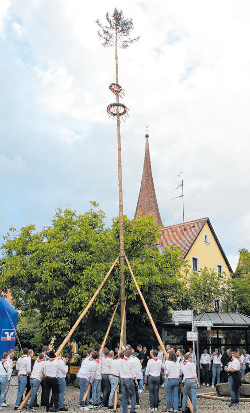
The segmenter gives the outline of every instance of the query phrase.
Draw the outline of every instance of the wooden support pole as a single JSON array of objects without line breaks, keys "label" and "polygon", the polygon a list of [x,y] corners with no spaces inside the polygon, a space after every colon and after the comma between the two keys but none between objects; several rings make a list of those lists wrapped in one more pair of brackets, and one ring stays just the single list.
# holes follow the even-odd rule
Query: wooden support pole
[{"label": "wooden support pole", "polygon": [[[108,335],[114,319],[116,312],[118,307],[119,301],[118,301],[113,314],[108,328],[105,336],[100,349],[99,352],[99,357],[101,356],[103,349],[105,346]],[[89,381],[87,388],[83,397],[82,401],[85,402],[86,399],[91,385]]]},{"label": "wooden support pole", "polygon": [[[105,282],[112,271],[117,262],[119,258],[120,257],[117,257],[113,264],[100,285],[91,299],[89,303],[74,325],[60,346],[56,353],[56,357],[60,354],[64,347],[67,343],[75,330],[84,316],[85,316],[89,308],[90,308],[96,297],[99,293]],[[31,389],[22,402],[19,407],[19,409],[22,409],[30,398],[32,390]]]},{"label": "wooden support pole", "polygon": [[[140,296],[144,306],[147,313],[152,326],[157,338],[160,345],[166,358],[167,358],[167,353],[163,343],[156,327],[152,317],[146,303],[144,298],[141,292],[139,287],[132,270],[129,262],[126,255],[125,254],[125,258],[132,277],[138,292]],[[193,406],[188,396],[187,401],[187,403],[191,413],[193,413]]]}]

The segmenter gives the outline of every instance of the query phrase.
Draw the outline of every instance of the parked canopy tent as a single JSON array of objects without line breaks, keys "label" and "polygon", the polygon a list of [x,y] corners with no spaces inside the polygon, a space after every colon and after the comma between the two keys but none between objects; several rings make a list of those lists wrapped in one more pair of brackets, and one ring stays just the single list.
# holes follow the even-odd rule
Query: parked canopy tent
[{"label": "parked canopy tent", "polygon": [[1,335],[0,346],[0,358],[3,352],[8,352],[9,349],[15,349],[16,331],[18,311],[14,307],[2,293],[0,299],[0,331]]}]

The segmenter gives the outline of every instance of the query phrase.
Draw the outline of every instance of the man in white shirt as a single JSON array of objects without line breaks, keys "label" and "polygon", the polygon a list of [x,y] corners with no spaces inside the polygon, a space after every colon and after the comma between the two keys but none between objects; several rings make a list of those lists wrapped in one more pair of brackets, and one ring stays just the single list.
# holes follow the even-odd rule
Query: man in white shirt
[{"label": "man in white shirt", "polygon": [[[12,371],[15,366],[15,362],[14,365],[14,366],[13,365],[14,350],[12,349],[11,348],[8,352],[7,362],[8,362],[11,369],[11,373],[12,375]],[[11,377],[10,376],[10,380],[8,380],[5,387],[4,398],[3,403],[0,405],[3,407],[7,407],[8,405],[7,401],[6,403],[7,395],[9,390],[11,379]]]},{"label": "man in white shirt", "polygon": [[68,411],[68,410],[64,405],[64,399],[66,388],[66,375],[68,372],[68,368],[67,364],[70,358],[70,354],[66,353],[62,357],[58,357],[58,364],[59,368],[58,375],[58,379],[57,377],[59,388],[59,411]]},{"label": "man in white shirt", "polygon": [[104,356],[101,360],[101,371],[102,377],[103,397],[103,407],[108,407],[108,403],[110,391],[110,386],[109,377],[112,361],[112,360],[109,356],[109,349],[105,347],[103,351],[104,355]]},{"label": "man in white shirt", "polygon": [[82,361],[80,369],[77,375],[77,379],[79,383],[80,389],[80,396],[79,394],[80,402],[80,410],[89,410],[90,406],[89,405],[89,391],[85,402],[82,401],[83,397],[84,396],[88,386],[89,381],[91,384],[94,380],[95,376],[95,370],[96,366],[94,361],[92,357],[91,357],[86,353],[84,351]]},{"label": "man in white shirt", "polygon": [[11,367],[7,360],[8,354],[9,353],[5,352],[2,354],[2,358],[0,362],[0,410],[2,410],[1,404],[3,403],[5,386],[6,386],[7,382],[9,382],[11,375]]},{"label": "man in white shirt", "polygon": [[27,384],[27,376],[31,371],[31,359],[28,355],[28,348],[24,348],[23,350],[23,354],[17,361],[16,366],[16,370],[18,370],[18,391],[17,398],[15,404],[14,410],[18,410],[19,405],[26,386]]},{"label": "man in white shirt", "polygon": [[43,352],[39,356],[39,358],[35,361],[30,378],[30,385],[32,390],[31,397],[30,397],[28,410],[31,411],[36,411],[35,407],[36,401],[36,396],[40,385],[41,379],[43,373],[45,361]]},{"label": "man in white shirt", "polygon": [[204,353],[201,355],[200,362],[200,367],[202,371],[203,385],[205,385],[209,386],[209,373],[211,366],[211,358],[209,354],[207,349],[204,349]]},{"label": "man in white shirt", "polygon": [[191,362],[191,358],[192,358],[190,353],[186,353],[184,357],[185,361],[182,364],[181,371],[182,369],[184,384],[184,390],[182,404],[182,411],[184,412],[186,408],[187,398],[187,396],[190,396],[192,401],[193,409],[193,413],[197,413],[197,388],[200,388],[196,371],[196,367],[194,363]]},{"label": "man in white shirt", "polygon": [[135,409],[136,399],[134,382],[138,384],[136,377],[136,371],[134,370],[134,366],[132,358],[130,358],[132,354],[132,350],[125,350],[124,354],[124,358],[120,358],[119,363],[119,371],[121,380],[122,400],[122,405],[123,413],[127,413],[127,401],[130,396],[131,402],[131,408],[130,413],[135,413]]},{"label": "man in white shirt", "polygon": [[[49,353],[49,359],[45,361],[44,368],[44,379],[45,389],[46,411],[54,412],[58,411],[59,389],[58,380],[57,380],[59,368],[58,364],[58,360],[55,355],[55,353],[52,349]],[[52,390],[52,396],[51,401],[53,401],[53,405],[54,406],[50,407],[49,397],[51,388]]]}]

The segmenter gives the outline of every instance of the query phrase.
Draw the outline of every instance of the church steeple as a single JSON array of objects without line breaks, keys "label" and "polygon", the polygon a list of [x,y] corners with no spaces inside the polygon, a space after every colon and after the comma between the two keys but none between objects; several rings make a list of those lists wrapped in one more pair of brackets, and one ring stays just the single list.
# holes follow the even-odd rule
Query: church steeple
[{"label": "church steeple", "polygon": [[145,134],[146,140],[145,154],[141,186],[134,219],[136,219],[139,213],[146,216],[151,215],[153,216],[157,225],[163,227],[163,225],[160,214],[156,197],[153,179],[151,167],[151,164],[149,148],[149,141],[148,143],[149,134]]}]

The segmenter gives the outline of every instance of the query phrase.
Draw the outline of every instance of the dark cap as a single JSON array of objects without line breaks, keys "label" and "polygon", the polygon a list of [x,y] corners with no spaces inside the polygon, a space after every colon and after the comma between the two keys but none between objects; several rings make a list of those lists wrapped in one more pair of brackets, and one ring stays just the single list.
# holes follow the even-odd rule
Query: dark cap
[{"label": "dark cap", "polygon": [[136,346],[142,348],[142,346],[143,345],[139,344]]}]

